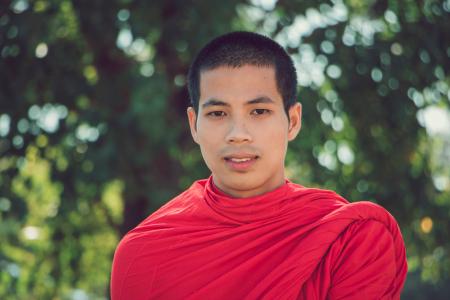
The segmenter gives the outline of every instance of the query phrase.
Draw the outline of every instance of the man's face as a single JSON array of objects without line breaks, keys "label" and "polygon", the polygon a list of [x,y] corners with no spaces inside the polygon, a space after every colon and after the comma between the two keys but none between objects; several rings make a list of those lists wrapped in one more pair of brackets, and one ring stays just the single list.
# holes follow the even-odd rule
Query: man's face
[{"label": "man's face", "polygon": [[258,195],[273,190],[284,183],[284,163],[288,141],[293,140],[299,132],[301,124],[301,105],[297,103],[289,109],[290,123],[284,110],[283,101],[277,89],[274,68],[246,65],[238,68],[222,67],[202,72],[200,78],[200,94],[198,116],[192,107],[187,110],[191,132],[195,142],[199,144],[204,159],[213,176],[214,184],[224,192],[235,197],[248,197]]}]

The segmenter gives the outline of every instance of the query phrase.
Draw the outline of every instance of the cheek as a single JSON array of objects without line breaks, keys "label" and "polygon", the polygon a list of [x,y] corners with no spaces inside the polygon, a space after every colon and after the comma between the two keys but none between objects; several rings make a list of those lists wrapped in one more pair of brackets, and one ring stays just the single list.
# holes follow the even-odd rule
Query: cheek
[{"label": "cheek", "polygon": [[216,132],[218,131],[208,131],[202,130],[204,131],[198,131],[198,136],[197,134],[199,144],[202,151],[204,157],[206,158],[215,156],[221,144],[220,141],[220,135]]},{"label": "cheek", "polygon": [[276,162],[282,160],[286,154],[288,142],[287,129],[282,126],[278,125],[265,128],[260,128],[258,132],[257,143],[258,145],[265,154],[266,158],[267,158],[271,161]]},{"label": "cheek", "polygon": [[268,122],[262,126],[258,126],[256,129],[257,134],[260,140],[263,140],[270,143],[267,145],[276,148],[280,148],[281,145],[287,143],[288,135],[288,126],[282,122],[278,121],[279,122]]}]

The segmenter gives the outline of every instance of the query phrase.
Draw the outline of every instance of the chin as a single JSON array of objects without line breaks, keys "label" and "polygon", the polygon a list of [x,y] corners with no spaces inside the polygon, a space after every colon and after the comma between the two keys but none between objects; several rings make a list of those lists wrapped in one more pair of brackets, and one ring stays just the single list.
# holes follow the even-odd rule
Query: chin
[{"label": "chin", "polygon": [[247,173],[237,173],[218,177],[221,183],[230,188],[239,191],[245,191],[254,189],[259,187],[264,184],[264,180],[259,178],[255,178],[255,174],[251,172]]}]

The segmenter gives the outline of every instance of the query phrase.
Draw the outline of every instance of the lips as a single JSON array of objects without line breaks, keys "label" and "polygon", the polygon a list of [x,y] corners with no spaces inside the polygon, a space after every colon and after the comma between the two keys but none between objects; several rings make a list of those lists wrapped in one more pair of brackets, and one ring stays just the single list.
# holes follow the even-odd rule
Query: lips
[{"label": "lips", "polygon": [[235,154],[232,154],[224,157],[224,159],[227,165],[232,169],[238,171],[244,171],[250,168],[256,161],[259,157],[260,156],[252,154],[244,153],[239,153]]},{"label": "lips", "polygon": [[224,157],[225,160],[230,160],[238,162],[245,161],[258,158],[258,155],[252,154],[243,153],[239,153],[237,154],[231,154]]},{"label": "lips", "polygon": [[228,160],[239,163],[241,162],[245,162],[250,160],[253,158],[248,157],[250,158],[228,158]]}]

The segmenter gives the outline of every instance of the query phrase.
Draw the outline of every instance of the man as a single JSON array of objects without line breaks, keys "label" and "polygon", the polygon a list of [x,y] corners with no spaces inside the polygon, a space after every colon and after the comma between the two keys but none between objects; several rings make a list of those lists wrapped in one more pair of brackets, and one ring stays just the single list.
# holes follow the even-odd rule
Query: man
[{"label": "man", "polygon": [[332,191],[308,188],[291,182],[285,178],[284,163],[288,142],[296,137],[301,127],[301,105],[296,100],[296,76],[292,60],[277,43],[263,36],[246,32],[234,32],[214,39],[200,51],[190,68],[188,82],[192,105],[187,111],[190,129],[194,140],[200,147],[202,155],[212,175],[207,179],[197,181],[188,189],[151,215],[123,238],[116,251],[113,264],[111,290],[112,300],[127,299],[399,299],[407,271],[404,243],[397,223],[385,209],[371,202],[350,203]]}]

